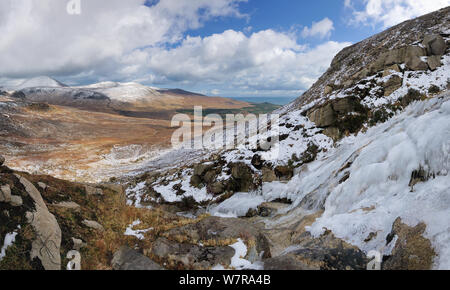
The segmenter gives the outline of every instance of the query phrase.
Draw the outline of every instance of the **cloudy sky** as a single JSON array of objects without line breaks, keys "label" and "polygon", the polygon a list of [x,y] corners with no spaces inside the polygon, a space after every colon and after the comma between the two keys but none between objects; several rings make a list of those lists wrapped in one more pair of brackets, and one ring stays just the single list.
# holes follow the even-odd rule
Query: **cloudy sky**
[{"label": "cloudy sky", "polygon": [[316,0],[312,1],[268,0],[79,0],[81,12],[76,5],[67,10],[67,4],[79,1],[73,0],[0,0],[0,85],[17,83],[26,78],[43,75],[50,76],[68,84],[79,85],[102,81],[136,81],[144,84],[167,88],[181,88],[211,95],[232,96],[299,96],[326,70],[335,54],[343,48],[400,22],[450,5],[450,0]]}]

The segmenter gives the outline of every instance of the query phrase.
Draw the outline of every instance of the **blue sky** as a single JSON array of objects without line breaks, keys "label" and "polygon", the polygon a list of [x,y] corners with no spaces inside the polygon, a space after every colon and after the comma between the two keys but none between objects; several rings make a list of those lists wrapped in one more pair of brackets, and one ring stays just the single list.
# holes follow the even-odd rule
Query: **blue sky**
[{"label": "blue sky", "polygon": [[[52,77],[71,85],[81,85],[104,81],[135,82],[165,88],[180,88],[206,94],[233,97],[297,97],[311,86],[328,67],[335,54],[345,47],[368,37],[398,23],[450,5],[450,0],[318,0],[312,1],[272,0],[40,0],[1,0],[0,5],[0,34],[4,37],[0,47],[0,86],[11,86],[31,77],[44,75]],[[80,13],[70,13],[66,4],[78,2]]]},{"label": "blue sky", "polygon": [[[381,29],[379,24],[378,27],[349,25],[347,21],[348,17],[351,17],[352,11],[344,6],[344,1],[317,0],[313,1],[283,0],[251,0],[240,4],[240,11],[250,17],[246,18],[222,17],[206,23],[204,27],[197,30],[189,31],[189,35],[195,35],[206,36],[215,33],[220,33],[227,29],[243,30],[247,27],[252,27],[252,31],[271,29],[286,31],[293,29],[300,29],[326,17],[330,18],[334,22],[335,30],[330,38],[337,41],[349,41],[356,42],[370,36]],[[309,40],[309,43],[316,44],[319,40]]]}]

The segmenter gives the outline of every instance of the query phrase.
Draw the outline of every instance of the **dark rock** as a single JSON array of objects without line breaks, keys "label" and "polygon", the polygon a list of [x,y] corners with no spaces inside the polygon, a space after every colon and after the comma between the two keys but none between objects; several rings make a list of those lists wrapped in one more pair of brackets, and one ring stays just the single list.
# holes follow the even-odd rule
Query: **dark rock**
[{"label": "dark rock", "polygon": [[215,182],[215,183],[208,185],[208,192],[213,194],[215,195],[219,195],[225,192],[226,188],[226,186],[221,182]]},{"label": "dark rock", "polygon": [[207,172],[206,172],[203,178],[204,182],[208,184],[212,182],[216,179],[217,175],[216,171],[215,170],[211,170]]},{"label": "dark rock", "polygon": [[257,169],[260,170],[262,168],[263,162],[260,155],[259,154],[255,154],[252,158],[251,164]]},{"label": "dark rock", "polygon": [[412,89],[409,89],[407,94],[403,97],[402,97],[400,101],[402,106],[405,107],[412,103],[412,102],[420,100],[423,96],[421,92],[417,90],[410,88]]},{"label": "dark rock", "polygon": [[114,270],[164,270],[162,267],[147,257],[125,246],[123,246],[115,253],[113,259],[111,263]]},{"label": "dark rock", "polygon": [[15,92],[10,96],[13,98],[20,99],[24,100],[22,99],[26,99],[26,95],[21,91],[17,91]]},{"label": "dark rock", "polygon": [[202,177],[207,171],[211,170],[214,166],[213,164],[207,164],[201,163],[194,166],[194,175],[196,175]]},{"label": "dark rock", "polygon": [[277,166],[275,169],[275,175],[281,180],[289,180],[293,177],[294,171],[292,167],[288,166]]},{"label": "dark rock", "polygon": [[45,112],[50,110],[50,106],[46,103],[33,103],[28,106],[28,107],[30,110],[39,111]]},{"label": "dark rock", "polygon": [[316,144],[312,143],[309,143],[308,146],[307,150],[304,152],[303,153],[300,159],[300,161],[303,163],[301,164],[306,164],[311,162],[315,160],[317,156],[319,149],[319,148]]},{"label": "dark rock", "polygon": [[1,154],[0,157],[0,165],[1,167],[4,163],[5,161],[5,159]]},{"label": "dark rock", "polygon": [[239,185],[239,187],[237,190],[244,192],[249,192],[250,190],[254,190],[259,186],[255,182],[251,168],[244,163],[233,163],[235,164],[231,164],[231,173],[232,177],[236,180]]},{"label": "dark rock", "polygon": [[194,175],[191,177],[190,184],[194,187],[199,187],[202,183],[202,179],[198,175]]},{"label": "dark rock", "polygon": [[274,259],[265,260],[265,270],[278,268],[278,270],[288,270],[286,269],[300,270],[365,270],[369,261],[364,253],[356,247],[349,244],[342,240],[335,237],[330,231],[326,231],[321,237],[313,238],[309,233],[305,232],[292,241],[299,248]]}]

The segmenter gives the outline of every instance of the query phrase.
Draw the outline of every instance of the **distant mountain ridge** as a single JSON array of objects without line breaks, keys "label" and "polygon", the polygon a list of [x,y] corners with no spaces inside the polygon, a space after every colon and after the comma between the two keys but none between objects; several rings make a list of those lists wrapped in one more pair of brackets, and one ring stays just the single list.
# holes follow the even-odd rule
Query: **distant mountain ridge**
[{"label": "distant mountain ridge", "polygon": [[180,109],[185,109],[194,105],[201,105],[207,108],[214,108],[237,109],[249,106],[247,102],[217,97],[211,97],[177,88],[175,89],[165,89],[143,85],[136,82],[127,82],[125,83],[109,81],[80,86],[68,86],[50,77],[44,76],[27,79],[17,87],[9,88],[16,92],[13,96],[19,97],[32,102],[45,103],[55,105],[68,106],[85,110],[100,112],[116,113],[134,116],[135,114],[129,112],[139,112],[138,116],[147,115],[142,113],[150,112],[173,111]]}]

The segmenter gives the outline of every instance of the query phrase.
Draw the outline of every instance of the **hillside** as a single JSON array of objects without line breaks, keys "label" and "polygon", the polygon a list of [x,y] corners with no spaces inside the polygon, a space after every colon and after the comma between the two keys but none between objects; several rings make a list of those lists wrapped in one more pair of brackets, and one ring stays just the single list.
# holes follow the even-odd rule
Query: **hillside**
[{"label": "hillside", "polygon": [[[127,192],[130,203],[136,206],[162,205],[176,212],[187,212],[191,215],[207,212],[221,218],[238,217],[253,223],[254,227],[262,228],[270,246],[271,259],[262,260],[265,269],[364,269],[367,257],[374,250],[383,258],[383,269],[448,269],[450,228],[444,221],[450,214],[448,203],[449,139],[449,100],[448,89],[450,84],[449,25],[450,7],[429,15],[407,22],[344,50],[336,56],[331,67],[310,90],[293,103],[280,110],[280,143],[269,150],[251,149],[243,143],[234,150],[203,152],[207,157],[200,157],[189,151],[173,152],[156,160],[157,168],[150,163],[147,167],[160,169],[158,173],[149,170],[133,180]],[[358,263],[347,263],[352,256]],[[355,75],[349,82],[348,75]],[[368,46],[378,47],[372,51]]]}]

